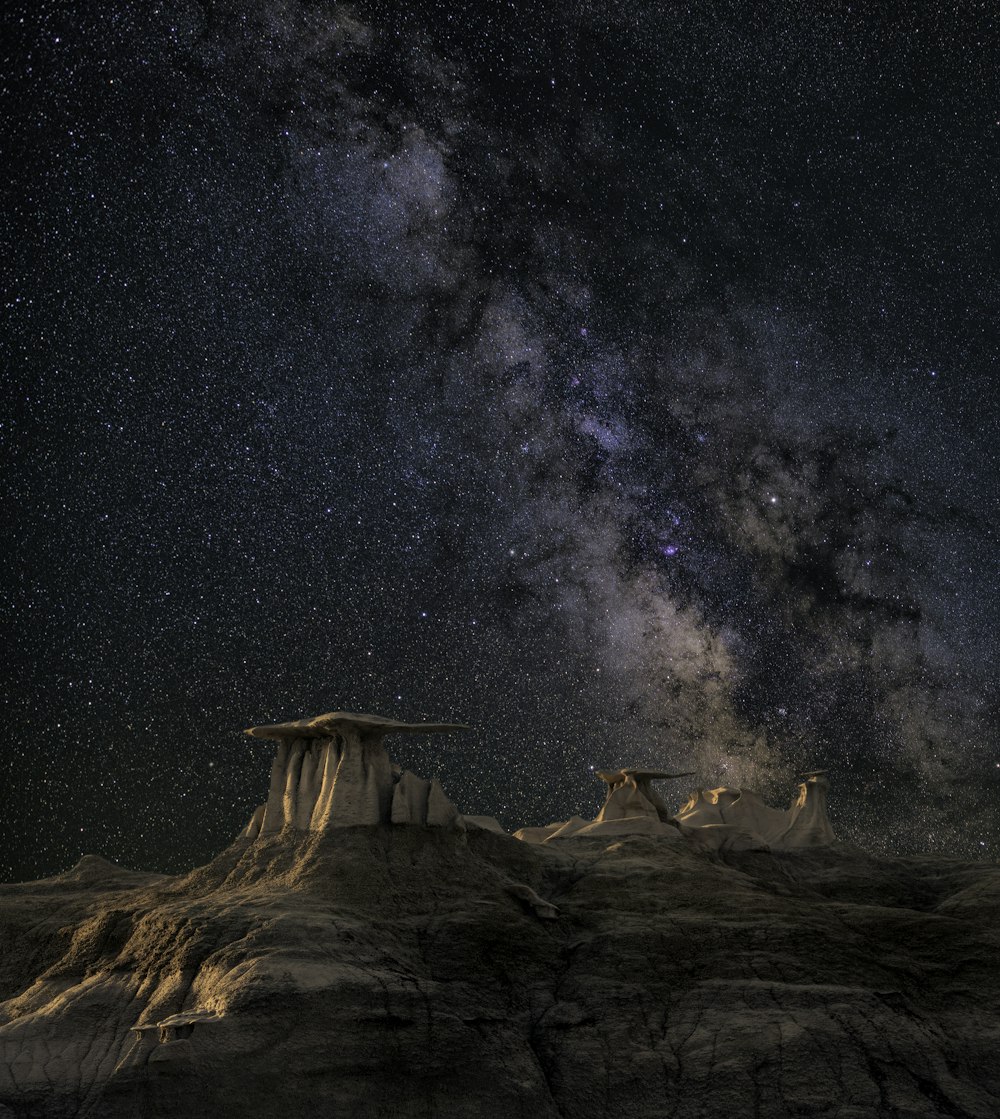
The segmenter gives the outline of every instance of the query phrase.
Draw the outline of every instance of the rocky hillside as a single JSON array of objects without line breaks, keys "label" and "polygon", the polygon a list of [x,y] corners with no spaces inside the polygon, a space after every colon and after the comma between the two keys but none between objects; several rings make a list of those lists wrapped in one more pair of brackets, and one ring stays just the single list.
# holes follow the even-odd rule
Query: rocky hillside
[{"label": "rocky hillside", "polygon": [[333,1115],[375,1119],[680,1119],[807,1116],[844,1119],[881,1116],[995,1119],[1000,1110],[1000,867],[933,859],[875,859],[843,847],[715,852],[658,835],[579,837],[534,845],[459,821],[448,827],[372,825],[240,839],[210,864],[180,878],[135,874],[91,857],[57,878],[0,889],[0,1117],[277,1117]]}]

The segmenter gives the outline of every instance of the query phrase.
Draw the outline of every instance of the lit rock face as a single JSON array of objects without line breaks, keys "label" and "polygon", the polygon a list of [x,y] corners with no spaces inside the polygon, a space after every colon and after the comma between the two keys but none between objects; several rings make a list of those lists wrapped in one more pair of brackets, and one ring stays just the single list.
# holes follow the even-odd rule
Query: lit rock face
[{"label": "lit rock face", "polygon": [[[340,714],[315,728],[263,728],[282,744],[269,800],[256,817],[258,839],[235,842],[208,864],[178,878],[127,871],[93,855],[52,880],[0,886],[0,1119],[287,1119],[320,1115],[391,1119],[707,1119],[883,1119],[995,1119],[1000,1113],[1000,969],[1000,866],[933,858],[876,859],[845,845],[831,850],[821,773],[808,774],[795,803],[784,813],[739,790],[699,791],[675,824],[650,783],[664,774],[633,768],[602,774],[609,793],[598,819],[559,824],[572,843],[517,843],[490,817],[460,817],[455,827],[398,825],[454,819],[440,788],[382,762],[380,740],[399,724]],[[382,815],[369,826],[343,827],[342,822],[375,810]],[[279,821],[278,834],[258,835],[264,819]],[[776,848],[766,852],[754,827],[766,831]]]},{"label": "lit rock face", "polygon": [[789,826],[779,839],[778,845],[788,848],[794,847],[827,846],[837,841],[827,815],[827,791],[830,785],[823,770],[801,775],[806,779],[799,785],[798,796],[789,809]]},{"label": "lit rock face", "polygon": [[651,781],[691,775],[626,767],[615,771],[597,771],[597,775],[608,785],[608,793],[599,815],[591,822],[577,815],[567,821],[520,829],[514,836],[528,843],[540,844],[568,838],[598,838],[604,836],[647,834],[679,841],[684,840],[714,851],[786,849],[831,845],[838,842],[827,817],[826,794],[829,783],[823,770],[807,773],[791,806],[786,811],[767,806],[756,792],[725,787],[696,790],[675,816],[652,787]]},{"label": "lit rock face", "polygon": [[829,784],[824,771],[813,771],[804,775],[796,798],[787,810],[774,809],[765,804],[757,794],[749,790],[723,787],[708,790],[700,789],[691,794],[688,801],[675,817],[685,835],[711,844],[717,835],[721,843],[724,835],[749,837],[758,840],[774,850],[833,845],[837,841],[828,819],[826,801]]},{"label": "lit rock face", "polygon": [[597,817],[591,822],[577,815],[567,821],[534,828],[524,828],[515,833],[516,837],[530,843],[547,843],[558,839],[640,834],[657,835],[680,841],[683,836],[666,805],[651,785],[651,781],[691,775],[635,768],[623,768],[615,771],[597,771],[597,775],[608,785],[607,797]]},{"label": "lit rock face", "polygon": [[334,828],[387,823],[444,826],[457,822],[459,815],[436,779],[428,781],[393,766],[382,742],[386,734],[444,732],[466,729],[463,724],[412,724],[366,714],[334,712],[308,719],[247,729],[247,735],[279,742],[272,766],[268,801],[257,809],[241,836],[251,840],[278,834],[286,829],[321,832]]},{"label": "lit rock face", "polygon": [[693,775],[689,773],[676,774],[660,771],[624,768],[613,772],[598,771],[598,775],[608,786],[608,795],[595,823],[616,821],[640,816],[658,820],[663,823],[672,824],[670,810],[651,785],[652,780],[671,779]]}]

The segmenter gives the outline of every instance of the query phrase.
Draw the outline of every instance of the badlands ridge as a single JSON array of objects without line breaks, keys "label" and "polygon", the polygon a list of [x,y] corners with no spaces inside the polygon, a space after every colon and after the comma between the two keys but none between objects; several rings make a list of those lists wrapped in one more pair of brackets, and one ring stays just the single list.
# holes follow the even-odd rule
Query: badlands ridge
[{"label": "badlands ridge", "polygon": [[[272,767],[268,798],[255,812],[241,837],[252,840],[290,830],[322,832],[332,828],[380,825],[464,826],[465,822],[503,832],[498,822],[490,817],[463,817],[447,798],[438,781],[421,779],[391,763],[383,742],[386,734],[454,732],[469,728],[462,724],[413,724],[352,712],[332,712],[317,717],[247,729],[247,734],[279,743]],[[687,840],[711,849],[792,849],[832,845],[836,840],[826,812],[827,779],[823,770],[805,774],[796,798],[786,811],[771,808],[750,790],[726,788],[696,791],[678,813],[672,814],[650,782],[693,775],[633,768],[597,773],[607,786],[607,797],[595,821],[579,817],[542,827],[521,828],[514,838],[537,844],[572,838],[596,838],[637,834],[656,835],[677,841]]]},{"label": "badlands ridge", "polygon": [[374,716],[337,712],[248,731],[277,743],[266,800],[233,843],[208,864],[178,877],[124,870],[92,855],[51,880],[0,886],[0,1119],[352,1116],[361,1119],[783,1119],[797,1115],[834,1119],[995,1119],[1000,1113],[1000,867],[942,858],[876,858],[836,840],[826,815],[827,775],[806,773],[789,809],[772,808],[747,789],[698,789],[673,813],[663,783],[681,775],[630,767],[600,773],[608,794],[596,820],[576,818],[506,835],[494,819],[461,815],[439,784],[394,767],[383,743],[388,734],[459,732],[457,724],[408,724]]}]

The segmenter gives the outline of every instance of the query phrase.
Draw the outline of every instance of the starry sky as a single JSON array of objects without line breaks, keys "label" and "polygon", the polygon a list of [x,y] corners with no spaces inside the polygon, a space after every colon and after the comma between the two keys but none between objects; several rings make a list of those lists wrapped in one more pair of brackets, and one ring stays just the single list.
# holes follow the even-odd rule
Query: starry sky
[{"label": "starry sky", "polygon": [[397,761],[441,782],[459,807],[514,827],[595,812],[602,798],[592,768],[639,763],[698,770],[686,785],[745,785],[785,804],[801,768],[828,766],[838,833],[875,851],[1000,855],[1000,750],[997,738],[997,358],[1000,46],[994,5],[794,3],[337,3],[296,0],[7,5],[2,78],[5,160],[2,449],[7,512],[0,878],[54,874],[90,851],[132,867],[180,872],[221,850],[264,797],[272,747],[241,736],[244,726],[339,709],[472,723],[465,737],[389,740]]}]

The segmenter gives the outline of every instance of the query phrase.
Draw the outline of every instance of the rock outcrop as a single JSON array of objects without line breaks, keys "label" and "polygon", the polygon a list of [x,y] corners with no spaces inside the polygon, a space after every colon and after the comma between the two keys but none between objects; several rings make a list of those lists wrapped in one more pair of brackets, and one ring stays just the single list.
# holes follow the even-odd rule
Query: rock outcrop
[{"label": "rock outcrop", "polygon": [[333,828],[391,823],[396,824],[446,826],[456,823],[459,815],[436,779],[428,781],[393,766],[382,742],[387,734],[449,732],[468,728],[463,724],[431,723],[413,724],[362,713],[334,712],[306,719],[250,728],[244,733],[279,743],[272,765],[267,803],[257,808],[241,836],[251,840],[288,830],[320,832]]},{"label": "rock outcrop", "polygon": [[827,814],[827,792],[829,785],[825,769],[804,774],[796,796],[787,810],[775,809],[765,804],[758,794],[750,790],[725,787],[694,791],[675,818],[684,833],[699,842],[712,844],[716,835],[720,841],[739,842],[743,847],[766,846],[772,849],[786,849],[832,845],[837,841]]},{"label": "rock outcrop", "polygon": [[875,859],[834,842],[825,816],[825,775],[807,774],[794,804],[783,813],[743,790],[699,790],[675,819],[650,782],[672,775],[640,768],[601,773],[609,792],[597,820],[575,818],[519,843],[489,817],[460,817],[439,786],[393,767],[381,744],[388,732],[456,729],[336,713],[249,732],[279,741],[268,800],[248,830],[210,863],[178,878],[127,871],[92,855],[46,881],[0,886],[0,1119],[292,1119],[320,1114],[369,1119],[708,1119],[789,1119],[806,1115],[822,1119],[994,1119],[1000,1112],[1000,971],[1000,868],[941,859]]},{"label": "rock outcrop", "polygon": [[672,823],[671,812],[657,792],[652,788],[651,781],[673,779],[693,775],[691,771],[676,774],[663,771],[632,768],[624,768],[613,772],[599,771],[597,775],[608,785],[608,795],[595,822],[603,822],[642,816],[659,819],[663,823]]},{"label": "rock outcrop", "polygon": [[596,771],[596,775],[608,786],[606,800],[593,822],[576,815],[567,821],[536,827],[525,827],[514,833],[517,839],[536,844],[571,838],[593,838],[635,834],[658,835],[679,841],[682,837],[665,803],[651,785],[651,781],[689,776],[690,772],[675,774],[657,770],[629,767],[611,771]]},{"label": "rock outcrop", "polygon": [[1000,1112],[1000,970],[1000,868],[941,859],[877,859],[849,849],[714,852],[656,835],[579,838],[564,844],[529,845],[493,831],[381,824],[241,839],[207,866],[177,878],[85,875],[0,887],[0,1114],[23,1119],[295,1119],[323,1114],[391,1119],[709,1119],[886,1119],[995,1119]]},{"label": "rock outcrop", "polygon": [[605,802],[593,822],[576,815],[567,821],[517,830],[514,837],[532,844],[545,844],[565,839],[605,837],[615,835],[656,835],[673,840],[685,840],[708,850],[761,850],[827,846],[837,842],[826,812],[827,772],[818,770],[807,773],[789,810],[771,809],[754,791],[724,787],[696,790],[675,816],[650,783],[654,780],[674,779],[692,775],[639,768],[625,768],[612,771],[595,771],[608,787]]}]

